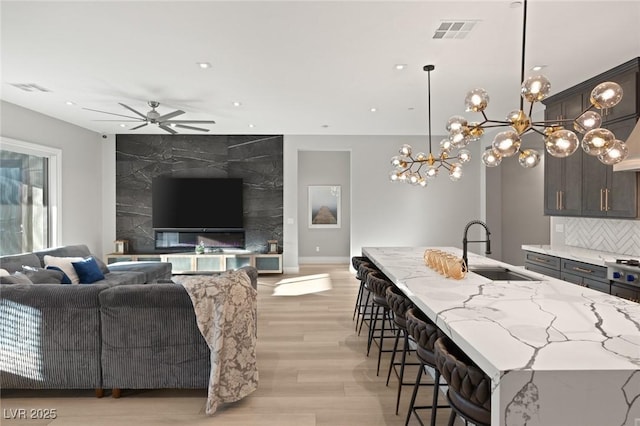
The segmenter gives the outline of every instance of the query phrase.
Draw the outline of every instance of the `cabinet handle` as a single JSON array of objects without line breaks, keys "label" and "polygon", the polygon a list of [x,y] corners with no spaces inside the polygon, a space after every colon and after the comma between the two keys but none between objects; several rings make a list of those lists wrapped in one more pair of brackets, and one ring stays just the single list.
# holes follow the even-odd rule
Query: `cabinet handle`
[{"label": "cabinet handle", "polygon": [[559,191],[556,191],[556,210],[559,210]]},{"label": "cabinet handle", "polygon": [[560,210],[564,210],[564,191],[559,191],[559,196],[560,194],[559,200],[560,198],[560,205],[559,203],[560,209]]},{"label": "cabinet handle", "polygon": [[546,263],[549,263],[550,261],[551,260],[543,258],[535,257],[534,260]]},{"label": "cabinet handle", "polygon": [[600,211],[604,211],[603,204],[603,191],[604,190],[600,189]]},{"label": "cabinet handle", "polygon": [[579,267],[574,267],[571,269],[578,271],[591,274],[595,271],[592,270]]},{"label": "cabinet handle", "polygon": [[605,194],[605,211],[609,211],[610,210],[609,201],[609,190],[608,188],[604,190]]}]

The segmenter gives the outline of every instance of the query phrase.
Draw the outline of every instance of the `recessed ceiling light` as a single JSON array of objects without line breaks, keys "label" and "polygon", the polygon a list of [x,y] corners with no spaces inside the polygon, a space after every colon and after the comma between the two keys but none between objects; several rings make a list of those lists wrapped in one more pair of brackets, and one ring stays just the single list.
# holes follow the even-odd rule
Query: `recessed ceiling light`
[{"label": "recessed ceiling light", "polygon": [[522,1],[513,1],[510,3],[510,7],[513,8],[518,8],[522,6]]},{"label": "recessed ceiling light", "polygon": [[126,128],[126,124],[120,124],[119,126],[124,128],[125,126]]},{"label": "recessed ceiling light", "polygon": [[531,68],[532,71],[539,71],[546,67],[546,65],[536,65]]},{"label": "recessed ceiling light", "polygon": [[371,109],[370,107],[370,112],[377,112],[377,108],[373,107]]},{"label": "recessed ceiling light", "polygon": [[174,128],[177,126],[175,125],[177,124],[173,123],[168,124],[170,125],[170,127]]},{"label": "recessed ceiling light", "polygon": [[212,67],[211,63],[207,62],[197,62],[197,65],[202,69],[207,69]]},{"label": "recessed ceiling light", "polygon": [[393,67],[397,70],[404,70],[406,68],[406,64],[397,64]]},{"label": "recessed ceiling light", "polygon": [[238,101],[234,101],[233,104],[233,106],[238,107],[242,105],[242,103]]},{"label": "recessed ceiling light", "polygon": [[71,106],[77,105],[73,102],[71,101],[70,101],[66,101],[65,104]]},{"label": "recessed ceiling light", "polygon": [[254,124],[249,124],[248,127],[250,128],[254,128],[255,127]]},{"label": "recessed ceiling light", "polygon": [[324,124],[320,126],[323,128],[327,128],[330,126],[328,124]]},{"label": "recessed ceiling light", "polygon": [[408,110],[411,111],[415,110],[415,107],[408,107]]}]

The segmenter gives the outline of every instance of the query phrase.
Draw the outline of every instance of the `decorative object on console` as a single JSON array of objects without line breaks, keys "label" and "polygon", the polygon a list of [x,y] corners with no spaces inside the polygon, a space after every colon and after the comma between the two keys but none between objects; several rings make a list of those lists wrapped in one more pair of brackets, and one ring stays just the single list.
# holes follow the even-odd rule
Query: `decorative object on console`
[{"label": "decorative object on console", "polygon": [[276,240],[269,240],[267,241],[268,245],[268,254],[277,254],[278,252],[278,241]]},{"label": "decorative object on console", "polygon": [[186,113],[180,109],[160,116],[156,109],[161,104],[156,101],[148,101],[147,104],[152,108],[148,113],[144,114],[123,103],[118,104],[136,114],[138,116],[130,116],[87,108],[82,109],[126,118],[128,120],[100,120],[103,121],[130,121],[142,123],[129,130],[135,130],[151,124],[155,124],[161,129],[172,134],[177,134],[175,127],[206,132],[210,130],[204,128],[196,127],[186,124],[215,124],[214,120],[172,120],[172,118]]},{"label": "decorative object on console", "polygon": [[116,240],[114,241],[115,245],[115,248],[114,253],[119,254],[124,254],[128,253],[128,240]]},{"label": "decorative object on console", "polygon": [[[521,167],[530,168],[537,166],[540,161],[540,153],[535,150],[521,148],[521,136],[529,132],[536,132],[544,137],[546,150],[551,156],[562,158],[572,155],[578,148],[580,144],[578,137],[574,131],[583,134],[581,145],[585,153],[597,157],[604,164],[611,165],[622,161],[628,154],[628,150],[624,142],[617,140],[612,131],[600,127],[602,123],[602,116],[597,112],[591,110],[595,108],[600,110],[610,108],[618,104],[623,96],[622,88],[616,82],[605,82],[598,85],[591,91],[590,104],[576,118],[538,121],[530,120],[534,103],[543,100],[550,92],[550,82],[544,75],[534,75],[525,79],[525,50],[527,11],[527,0],[524,0],[521,69],[521,93],[519,109],[509,112],[505,120],[490,120],[485,113],[489,100],[489,95],[485,90],[480,88],[469,91],[465,99],[467,111],[480,112],[483,117],[483,122],[469,122],[462,116],[450,117],[447,126],[450,134],[449,139],[452,145],[459,147],[479,139],[487,128],[502,127],[511,128],[496,134],[490,148],[482,154],[482,162],[489,167],[499,166],[503,157],[511,157],[518,153],[518,160]],[[524,112],[523,103],[525,99],[530,103],[528,114]],[[572,126],[573,130],[565,128],[566,124]]]},{"label": "decorative object on console", "polygon": [[[427,186],[427,179],[432,179],[437,176],[440,168],[443,167],[449,171],[449,176],[452,181],[458,181],[462,176],[462,164],[467,163],[471,158],[470,152],[465,149],[460,149],[457,156],[450,156],[450,152],[452,148],[462,148],[462,146],[452,144],[447,138],[440,143],[440,151],[436,158],[432,150],[431,117],[430,76],[430,72],[435,69],[435,65],[425,65],[423,69],[427,72],[428,78],[428,131],[429,153],[420,152],[413,156],[413,149],[409,144],[404,144],[399,151],[400,155],[392,157],[391,162],[395,169],[389,173],[390,181],[404,182],[415,185]],[[420,173],[423,167],[427,168],[422,172],[424,175]],[[450,163],[454,160],[458,162]]]}]

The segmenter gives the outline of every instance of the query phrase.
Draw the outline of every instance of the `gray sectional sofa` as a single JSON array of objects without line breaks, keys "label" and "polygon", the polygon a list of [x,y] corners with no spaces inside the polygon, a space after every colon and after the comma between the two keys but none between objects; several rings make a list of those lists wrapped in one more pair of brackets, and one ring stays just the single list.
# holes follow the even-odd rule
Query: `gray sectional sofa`
[{"label": "gray sectional sofa", "polygon": [[[171,264],[160,262],[125,262],[109,265],[104,279],[89,285],[39,284],[5,284],[0,286],[0,339],[5,347],[0,350],[0,388],[5,389],[95,389],[97,396],[102,396],[102,389],[114,389],[114,396],[119,396],[119,389],[180,388],[207,388],[210,366],[209,349],[198,329],[191,300],[183,287],[171,281]],[[63,257],[90,255],[87,246],[79,245],[47,250],[35,253],[0,257],[0,267],[10,272],[17,271],[24,265],[41,266],[45,254]],[[257,269],[245,266],[253,287],[257,287]]]}]

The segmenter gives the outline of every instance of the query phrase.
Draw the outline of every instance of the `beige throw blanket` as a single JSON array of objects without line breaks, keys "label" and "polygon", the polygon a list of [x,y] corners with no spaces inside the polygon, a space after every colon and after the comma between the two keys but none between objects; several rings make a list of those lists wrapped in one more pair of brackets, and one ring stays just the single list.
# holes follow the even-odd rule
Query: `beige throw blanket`
[{"label": "beige throw blanket", "polygon": [[206,408],[206,415],[213,415],[216,411],[219,403],[233,402],[241,399],[256,390],[258,383],[258,374],[256,360],[256,336],[257,292],[251,285],[249,277],[242,271],[233,271],[217,276],[209,276],[201,275],[187,276],[176,279],[187,291],[193,304],[199,329],[211,351],[211,367]]}]

